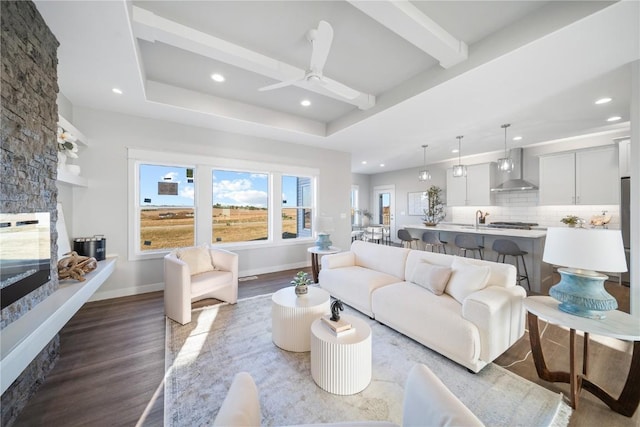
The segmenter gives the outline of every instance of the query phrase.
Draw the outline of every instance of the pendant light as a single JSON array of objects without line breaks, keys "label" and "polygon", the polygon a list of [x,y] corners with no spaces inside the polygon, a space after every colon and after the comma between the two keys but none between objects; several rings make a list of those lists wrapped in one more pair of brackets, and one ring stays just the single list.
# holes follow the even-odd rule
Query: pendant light
[{"label": "pendant light", "polygon": [[459,160],[458,165],[453,166],[453,177],[462,177],[466,176],[466,166],[461,164],[461,140],[464,136],[457,136],[458,142],[458,150]]},{"label": "pendant light", "polygon": [[418,177],[419,181],[424,182],[431,180],[431,175],[426,166],[426,149],[429,145],[422,145],[422,147],[424,152],[423,157],[424,163],[424,169],[419,172]]},{"label": "pendant light", "polygon": [[511,172],[514,168],[514,164],[512,159],[508,156],[507,149],[507,129],[511,124],[504,124],[501,126],[504,130],[505,135],[504,139],[505,153],[504,158],[498,159],[498,170],[505,172]]}]

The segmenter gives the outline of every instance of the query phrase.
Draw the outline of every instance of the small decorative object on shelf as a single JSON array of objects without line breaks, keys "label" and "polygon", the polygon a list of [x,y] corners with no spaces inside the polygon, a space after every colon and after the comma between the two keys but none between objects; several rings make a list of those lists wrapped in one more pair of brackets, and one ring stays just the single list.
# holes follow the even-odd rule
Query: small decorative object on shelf
[{"label": "small decorative object on shelf", "polygon": [[74,158],[78,158],[77,151],[78,153],[78,147],[76,141],[76,137],[69,132],[64,130],[62,127],[57,127],[57,135],[58,151],[68,157]]},{"label": "small decorative object on shelf", "polygon": [[580,219],[578,216],[572,215],[568,215],[561,219],[561,222],[569,226],[570,227],[574,227],[577,225],[582,226],[583,223],[584,225],[584,220]]},{"label": "small decorative object on shelf", "polygon": [[299,296],[307,294],[308,290],[308,285],[313,284],[312,280],[308,277],[308,273],[301,271],[299,271],[294,278],[290,283],[295,286],[295,293]]},{"label": "small decorative object on shelf", "polygon": [[81,282],[86,280],[83,276],[97,268],[97,261],[94,257],[79,256],[76,251],[72,251],[63,258],[59,260],[57,266],[59,278],[60,280],[67,279],[74,279]]},{"label": "small decorative object on shelf", "polygon": [[590,221],[590,225],[594,227],[595,228],[599,227],[607,229],[607,224],[611,221],[612,217],[611,215],[607,215],[607,210],[603,211],[601,215],[595,215],[591,217]]},{"label": "small decorative object on shelf", "polygon": [[445,216],[444,205],[441,199],[442,189],[437,186],[433,185],[424,193],[427,198],[427,209],[424,209],[424,215],[423,221],[426,226],[436,226]]},{"label": "small decorative object on shelf", "polygon": [[344,311],[344,307],[342,301],[338,299],[336,299],[331,303],[330,307],[332,315],[330,319],[331,320],[335,322],[339,321],[340,319],[340,311]]}]

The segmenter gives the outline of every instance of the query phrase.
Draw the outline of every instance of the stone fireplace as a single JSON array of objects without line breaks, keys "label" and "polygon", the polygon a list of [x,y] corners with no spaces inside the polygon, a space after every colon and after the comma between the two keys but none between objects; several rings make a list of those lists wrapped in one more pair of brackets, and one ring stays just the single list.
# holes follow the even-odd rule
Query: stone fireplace
[{"label": "stone fireplace", "polygon": [[[4,329],[58,289],[58,279],[56,270],[57,258],[56,208],[57,198],[56,175],[57,155],[56,132],[58,118],[56,100],[58,90],[57,79],[57,53],[58,43],[32,2],[18,1],[0,1],[2,55],[1,90],[1,125],[0,212],[8,214],[44,212],[50,212],[50,280],[46,283],[1,310],[0,329]],[[57,335],[3,393],[1,405],[2,411],[0,425],[11,425],[20,411],[42,382],[57,360],[59,352],[59,338]]]}]

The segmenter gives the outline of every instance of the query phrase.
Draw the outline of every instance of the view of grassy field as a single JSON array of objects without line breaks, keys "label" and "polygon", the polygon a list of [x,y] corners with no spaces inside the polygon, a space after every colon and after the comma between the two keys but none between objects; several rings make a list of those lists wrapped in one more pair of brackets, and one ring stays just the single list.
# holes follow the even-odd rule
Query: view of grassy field
[{"label": "view of grassy field", "polygon": [[[194,209],[183,208],[174,208],[142,209],[141,214],[141,227],[140,250],[149,250],[190,246],[194,244]],[[232,207],[213,207],[212,212],[213,233],[212,242],[222,243],[268,239],[268,209],[260,208]],[[290,236],[296,236],[296,209],[285,209],[283,211],[283,234]]]}]

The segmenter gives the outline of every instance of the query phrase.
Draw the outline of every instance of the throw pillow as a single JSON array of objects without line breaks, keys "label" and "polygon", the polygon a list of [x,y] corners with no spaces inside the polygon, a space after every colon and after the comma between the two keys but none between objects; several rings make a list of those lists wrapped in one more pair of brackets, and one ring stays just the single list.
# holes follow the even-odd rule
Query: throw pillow
[{"label": "throw pillow", "polygon": [[442,295],[447,285],[452,271],[450,267],[436,265],[425,262],[418,262],[415,267],[412,276],[411,281],[416,284],[430,291],[436,295]]},{"label": "throw pillow", "polygon": [[207,245],[192,247],[178,250],[176,254],[179,259],[183,261],[188,265],[191,275],[194,275],[214,270],[214,268],[211,257]]},{"label": "throw pillow", "polygon": [[451,266],[452,272],[446,288],[445,292],[461,303],[470,294],[484,288],[488,282],[490,274],[490,268],[487,266],[480,266],[467,263],[461,257],[455,257]]}]

